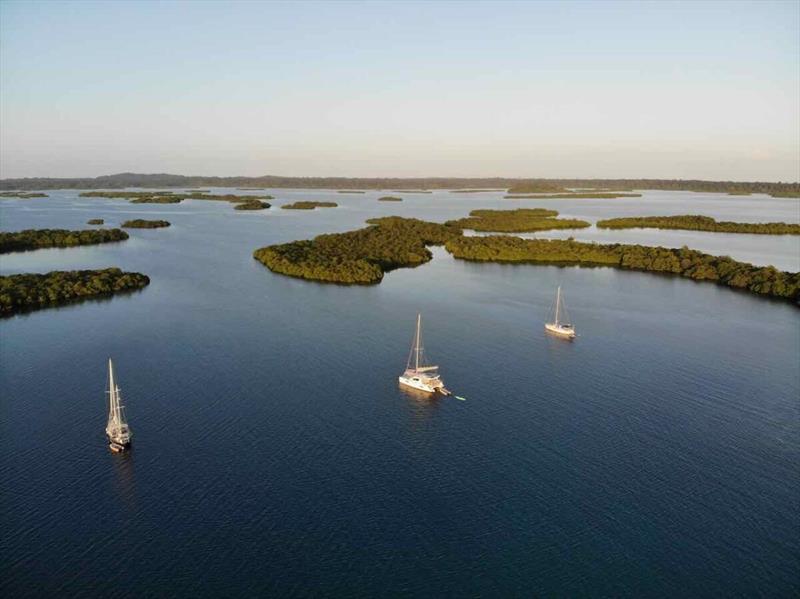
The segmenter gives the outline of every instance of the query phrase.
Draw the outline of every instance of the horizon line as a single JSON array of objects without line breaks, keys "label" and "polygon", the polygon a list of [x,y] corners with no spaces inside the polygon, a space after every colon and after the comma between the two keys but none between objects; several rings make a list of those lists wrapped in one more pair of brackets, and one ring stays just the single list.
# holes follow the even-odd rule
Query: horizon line
[{"label": "horizon line", "polygon": [[153,177],[162,176],[171,177],[215,179],[325,179],[370,181],[375,180],[411,181],[418,180],[451,180],[474,181],[501,180],[514,181],[668,181],[722,183],[766,183],[792,185],[800,185],[800,179],[795,181],[738,179],[711,179],[660,177],[591,177],[574,176],[564,177],[529,176],[448,176],[444,175],[426,176],[356,176],[334,175],[278,175],[274,174],[254,175],[209,175],[195,174],[191,175],[163,172],[150,173],[127,171],[93,176],[72,176],[68,177],[48,176],[8,177],[0,178],[0,182],[40,180],[61,180],[66,181],[89,180],[126,176],[145,177]]}]

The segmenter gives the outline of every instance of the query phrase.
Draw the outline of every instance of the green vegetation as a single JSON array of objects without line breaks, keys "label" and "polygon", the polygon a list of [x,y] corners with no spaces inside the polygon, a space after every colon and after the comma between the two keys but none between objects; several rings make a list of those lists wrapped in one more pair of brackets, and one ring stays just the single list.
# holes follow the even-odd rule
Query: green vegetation
[{"label": "green vegetation", "polygon": [[444,225],[397,217],[388,217],[367,220],[372,226],[351,232],[321,235],[313,239],[260,248],[254,252],[254,257],[274,272],[300,278],[340,284],[374,284],[380,282],[385,272],[396,268],[416,266],[428,261],[433,257],[426,245],[439,245],[461,234],[459,230]]},{"label": "green vegetation", "polygon": [[135,219],[123,222],[121,226],[124,228],[137,228],[148,229],[170,227],[170,222],[163,220],[155,220]]},{"label": "green vegetation", "polygon": [[268,208],[270,204],[264,205],[258,201],[273,199],[270,195],[239,195],[229,194],[219,195],[209,194],[201,190],[197,190],[186,193],[175,193],[171,191],[146,192],[108,191],[98,191],[86,192],[79,194],[83,197],[119,198],[128,199],[133,203],[147,203],[170,204],[179,203],[186,199],[197,200],[226,201],[234,204],[247,203],[247,207],[237,209],[246,210],[254,210]]},{"label": "green vegetation", "polygon": [[777,192],[769,194],[774,198],[800,198],[800,190],[795,190],[793,191]]},{"label": "green vegetation", "polygon": [[520,179],[493,177],[473,178],[460,177],[406,178],[283,177],[279,176],[238,177],[185,176],[165,174],[120,173],[115,175],[92,178],[21,178],[0,180],[0,190],[10,191],[17,190],[78,189],[175,188],[182,189],[228,187],[247,189],[264,188],[391,190],[400,193],[410,190],[440,190],[497,188],[532,190],[509,193],[532,193],[540,190],[546,193],[570,189],[583,188],[617,190],[629,189],[709,192],[724,193],[735,191],[769,194],[787,192],[800,193],[800,183],[743,182],[721,181],[643,179]]},{"label": "green vegetation", "polygon": [[385,196],[378,198],[378,201],[389,202],[398,202],[403,201],[402,198],[394,196]]},{"label": "green vegetation", "polygon": [[735,196],[750,196],[752,192],[740,191],[731,191],[726,195]]},{"label": "green vegetation", "polygon": [[0,192],[0,198],[13,198],[22,199],[43,198],[50,197],[46,194],[42,193],[30,193],[14,191],[15,192]]},{"label": "green vegetation", "polygon": [[561,184],[540,180],[542,181],[531,181],[514,185],[508,188],[508,194],[514,194],[548,193],[557,193],[568,192],[568,190]]},{"label": "green vegetation", "polygon": [[336,207],[339,205],[334,202],[299,201],[289,204],[285,204],[280,208],[284,209],[305,210],[312,210],[316,208],[331,208]]},{"label": "green vegetation", "polygon": [[160,196],[140,197],[130,200],[130,203],[138,204],[141,203],[172,204],[180,203],[183,199],[181,196],[168,195],[165,196]]},{"label": "green vegetation", "polygon": [[597,221],[597,228],[619,229],[632,228],[648,228],[694,230],[715,232],[784,235],[800,235],[800,225],[780,222],[768,223],[744,223],[725,221],[717,221],[710,217],[698,215],[681,215],[677,216],[659,216],[618,218]]},{"label": "green vegetation", "polygon": [[173,195],[173,191],[150,191],[146,192],[126,191],[91,191],[79,193],[80,197],[117,199],[133,199],[159,197]]},{"label": "green vegetation", "polygon": [[513,194],[504,196],[505,199],[608,199],[637,197],[641,197],[642,194],[635,193],[609,192],[582,192],[580,193],[569,193],[545,195],[540,194],[538,195],[519,195]]},{"label": "green vegetation", "polygon": [[[426,246],[443,244],[455,258],[476,261],[596,266],[605,266],[642,271],[673,274],[699,281],[709,281],[762,295],[791,300],[800,303],[800,274],[779,271],[773,267],[759,267],[736,261],[729,257],[717,257],[684,247],[680,249],[618,244],[605,245],[564,240],[523,239],[510,236],[464,237],[458,227],[398,217],[369,219],[369,227],[344,233],[321,235],[311,240],[298,241],[261,248],[254,252],[254,257],[276,273],[317,281],[345,284],[375,284],[381,281],[385,273],[395,268],[415,266],[429,261],[432,256]],[[477,211],[487,213],[500,211]]]},{"label": "green vegetation", "polygon": [[800,301],[800,273],[791,273],[779,271],[773,267],[758,267],[726,257],[717,257],[684,247],[680,249],[617,244],[605,245],[564,240],[523,239],[509,236],[493,236],[489,237],[454,237],[447,242],[446,249],[456,258],[475,261],[591,265],[601,265],[619,268],[673,274],[699,281],[709,281],[735,288],[745,289],[758,294]]},{"label": "green vegetation", "polygon": [[140,289],[149,284],[149,277],[140,273],[122,271],[118,268],[110,268],[102,270],[58,271],[41,274],[20,274],[0,277],[0,315],[7,316],[20,312],[55,306],[85,299],[107,296],[112,294]]},{"label": "green vegetation", "polygon": [[337,193],[342,194],[362,194],[366,193],[365,191],[361,190],[338,190]]},{"label": "green vegetation", "polygon": [[447,222],[445,224],[452,227],[487,232],[530,232],[560,229],[585,228],[590,226],[590,222],[574,219],[557,219],[558,211],[538,208],[530,209],[504,210],[472,210],[469,217]]},{"label": "green vegetation", "polygon": [[0,254],[12,252],[58,247],[63,248],[85,245],[90,245],[120,241],[128,239],[128,234],[120,229],[67,230],[61,229],[32,229],[16,232],[0,232]]},{"label": "green vegetation", "polygon": [[271,204],[264,202],[260,200],[255,200],[251,201],[247,201],[234,204],[234,209],[243,211],[246,210],[261,210],[266,209],[271,207]]},{"label": "green vegetation", "polygon": [[227,194],[219,195],[200,193],[194,193],[182,196],[184,199],[201,200],[222,201],[226,201],[231,203],[246,202],[257,200],[269,200],[274,199],[273,196],[267,195],[241,195]]},{"label": "green vegetation", "polygon": [[633,192],[634,190],[630,188],[621,189],[619,188],[597,187],[593,188],[574,188],[570,190],[570,193],[581,192],[594,192],[592,193],[601,192],[611,192],[615,193],[628,192]]},{"label": "green vegetation", "polygon": [[189,193],[196,194],[200,193],[201,194],[210,193],[210,190],[206,189],[190,189],[186,192]]},{"label": "green vegetation", "polygon": [[432,194],[433,192],[429,190],[411,189],[405,189],[401,190],[391,190],[398,193],[419,194]]},{"label": "green vegetation", "polygon": [[104,219],[94,218],[96,219],[91,219],[87,221],[87,224],[92,225],[100,225],[104,224]]}]

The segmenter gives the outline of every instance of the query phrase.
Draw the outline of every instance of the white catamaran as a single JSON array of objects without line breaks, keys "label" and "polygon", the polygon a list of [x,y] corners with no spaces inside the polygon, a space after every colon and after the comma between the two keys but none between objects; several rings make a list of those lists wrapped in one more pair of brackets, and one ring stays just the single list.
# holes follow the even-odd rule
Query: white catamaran
[{"label": "white catamaran", "polygon": [[406,370],[399,378],[400,384],[421,391],[428,393],[439,393],[443,395],[449,395],[450,393],[445,387],[438,373],[438,366],[432,365],[425,366],[423,356],[424,351],[422,346],[421,331],[421,315],[418,313],[416,332],[408,360]]},{"label": "white catamaran", "polygon": [[561,297],[561,290],[560,285],[557,290],[554,321],[552,322],[545,323],[545,330],[557,335],[571,339],[575,338],[576,335],[574,327],[569,321],[565,322],[561,322],[561,313],[563,312],[567,319],[566,312],[566,307],[562,305],[563,301]]},{"label": "white catamaran", "polygon": [[115,452],[120,452],[129,448],[131,444],[132,433],[126,419],[124,409],[121,400],[120,389],[115,383],[113,367],[110,357],[108,362],[109,376],[109,388],[107,392],[109,395],[109,412],[106,432],[109,442],[109,448]]}]

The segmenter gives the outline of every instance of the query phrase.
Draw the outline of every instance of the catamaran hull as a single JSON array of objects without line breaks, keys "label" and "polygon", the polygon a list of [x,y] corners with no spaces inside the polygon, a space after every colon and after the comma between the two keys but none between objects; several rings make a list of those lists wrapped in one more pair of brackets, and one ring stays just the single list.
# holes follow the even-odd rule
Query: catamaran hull
[{"label": "catamaran hull", "polygon": [[435,393],[437,389],[419,381],[415,381],[402,376],[398,377],[398,379],[400,384],[404,386],[428,393]]},{"label": "catamaran hull", "polygon": [[438,393],[444,395],[448,395],[451,393],[443,386],[438,386],[434,387],[421,381],[417,381],[408,377],[400,376],[398,378],[400,385],[430,394]]},{"label": "catamaran hull", "polygon": [[550,324],[545,324],[545,330],[550,333],[563,338],[569,339],[571,340],[575,338],[575,331],[571,329],[565,329],[561,327]]}]

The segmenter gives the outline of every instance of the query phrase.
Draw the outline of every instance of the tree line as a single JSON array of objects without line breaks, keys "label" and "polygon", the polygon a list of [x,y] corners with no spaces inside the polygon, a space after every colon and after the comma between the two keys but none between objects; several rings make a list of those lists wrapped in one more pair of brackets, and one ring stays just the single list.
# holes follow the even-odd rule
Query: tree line
[{"label": "tree line", "polygon": [[717,221],[713,218],[700,215],[678,215],[676,216],[655,216],[618,218],[601,220],[596,223],[598,228],[618,229],[633,228],[647,228],[693,230],[714,232],[737,233],[782,235],[800,235],[800,224],[788,224],[783,222],[761,223],[746,223],[727,221]]},{"label": "tree line", "polygon": [[99,270],[55,271],[44,274],[23,274],[0,276],[0,314],[7,316],[20,312],[65,304],[85,299],[107,296],[112,294],[140,289],[148,285],[150,281],[147,276],[136,272],[123,272],[118,267]]},{"label": "tree line", "polygon": [[128,233],[119,229],[107,229],[72,230],[58,229],[31,229],[14,232],[0,232],[0,254],[12,252],[58,247],[62,248],[86,245],[90,245],[121,241],[129,238]]},{"label": "tree line", "polygon": [[444,224],[453,227],[484,232],[531,232],[561,229],[585,228],[590,226],[589,222],[576,219],[557,219],[558,211],[540,208],[524,208],[513,210],[494,210],[484,209],[471,211],[469,217],[448,221]]},{"label": "tree line", "polygon": [[447,242],[446,248],[455,258],[474,261],[588,265],[598,265],[650,272],[669,273],[699,281],[708,281],[734,288],[744,289],[757,294],[792,300],[796,302],[800,301],[800,273],[782,272],[771,266],[761,267],[738,261],[726,256],[714,256],[684,247],[679,249],[637,245],[584,243],[571,240],[524,239],[506,236],[485,237],[455,237]]},{"label": "tree line", "polygon": [[541,189],[545,191],[584,188],[615,190],[657,190],[740,193],[791,194],[785,197],[798,197],[800,193],[800,182],[749,182],[661,179],[506,178],[498,177],[479,178],[461,177],[395,178],[299,177],[286,177],[269,175],[258,177],[222,177],[155,174],[123,173],[93,178],[20,178],[0,180],[0,190],[89,189],[121,189],[131,187],[151,188],[170,187],[192,188],[199,187],[268,188],[301,188],[357,190],[408,190],[497,188],[510,189],[523,187]]}]

